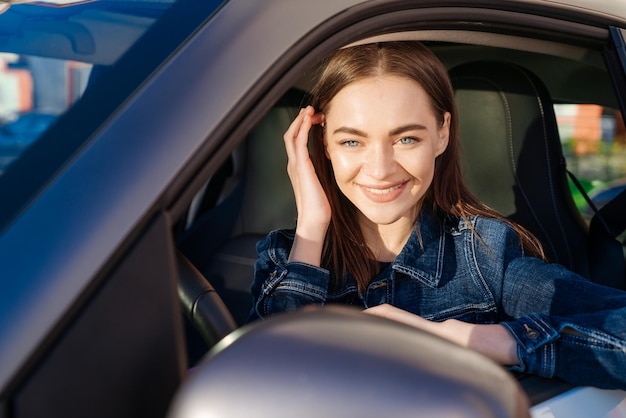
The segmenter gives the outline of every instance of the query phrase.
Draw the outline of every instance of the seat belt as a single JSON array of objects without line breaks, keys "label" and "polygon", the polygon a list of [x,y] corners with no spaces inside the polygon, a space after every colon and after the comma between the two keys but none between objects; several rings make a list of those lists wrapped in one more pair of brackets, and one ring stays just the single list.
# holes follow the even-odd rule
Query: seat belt
[{"label": "seat belt", "polygon": [[573,173],[567,170],[569,176],[594,213],[590,223],[587,241],[589,258],[589,268],[592,281],[597,283],[616,288],[626,290],[626,271],[623,244],[616,238],[626,230],[626,189],[600,209],[597,208]]},{"label": "seat belt", "polygon": [[617,239],[626,229],[626,189],[606,204],[592,217],[589,228],[588,244],[590,257],[590,270],[594,281],[613,287],[626,290],[626,271],[623,244]]}]

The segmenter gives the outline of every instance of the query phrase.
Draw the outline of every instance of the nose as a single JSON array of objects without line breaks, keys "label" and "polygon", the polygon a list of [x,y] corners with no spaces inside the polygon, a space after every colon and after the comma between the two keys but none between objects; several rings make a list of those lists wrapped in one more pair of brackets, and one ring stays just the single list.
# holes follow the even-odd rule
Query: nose
[{"label": "nose", "polygon": [[394,171],[397,164],[394,157],[394,151],[393,146],[386,144],[372,144],[366,156],[366,160],[364,165],[365,171],[371,178],[378,180],[383,180],[389,177]]}]

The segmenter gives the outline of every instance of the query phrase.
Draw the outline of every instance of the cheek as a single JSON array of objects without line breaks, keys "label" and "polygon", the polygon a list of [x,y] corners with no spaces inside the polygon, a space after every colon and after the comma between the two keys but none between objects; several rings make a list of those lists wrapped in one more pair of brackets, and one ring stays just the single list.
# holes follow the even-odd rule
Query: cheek
[{"label": "cheek", "polygon": [[359,165],[354,157],[340,152],[332,151],[328,153],[328,155],[334,172],[337,179],[345,179],[350,177],[354,175],[358,170]]},{"label": "cheek", "polygon": [[407,172],[414,177],[420,179],[424,180],[432,178],[434,172],[435,162],[435,155],[431,153],[418,152],[420,153],[408,153],[402,156],[397,159],[398,164]]}]

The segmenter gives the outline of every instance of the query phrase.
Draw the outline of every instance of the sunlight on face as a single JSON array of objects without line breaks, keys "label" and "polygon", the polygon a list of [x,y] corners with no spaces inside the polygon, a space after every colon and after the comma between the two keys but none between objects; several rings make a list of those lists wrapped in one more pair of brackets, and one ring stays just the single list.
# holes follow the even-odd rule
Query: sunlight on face
[{"label": "sunlight on face", "polygon": [[326,116],[325,142],[326,153],[331,162],[339,189],[359,210],[363,216],[361,222],[369,222],[379,225],[391,225],[399,222],[412,224],[415,219],[416,205],[426,192],[433,179],[435,160],[447,147],[449,132],[449,114],[446,114],[443,126],[436,118],[431,107],[427,94],[419,84],[407,78],[384,75],[364,79],[346,86],[331,100]]}]

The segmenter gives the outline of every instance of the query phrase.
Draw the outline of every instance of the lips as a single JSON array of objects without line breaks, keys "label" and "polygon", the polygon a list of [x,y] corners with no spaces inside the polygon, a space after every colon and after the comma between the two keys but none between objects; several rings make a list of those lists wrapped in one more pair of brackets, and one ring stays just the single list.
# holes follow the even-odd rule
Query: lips
[{"label": "lips", "polygon": [[371,186],[359,185],[361,189],[367,198],[375,202],[379,203],[383,203],[395,200],[403,191],[408,181],[404,181],[390,186]]},{"label": "lips", "polygon": [[372,188],[368,187],[362,186],[365,190],[371,193],[382,195],[393,191],[396,190],[404,185],[404,183],[398,185],[383,189]]}]

